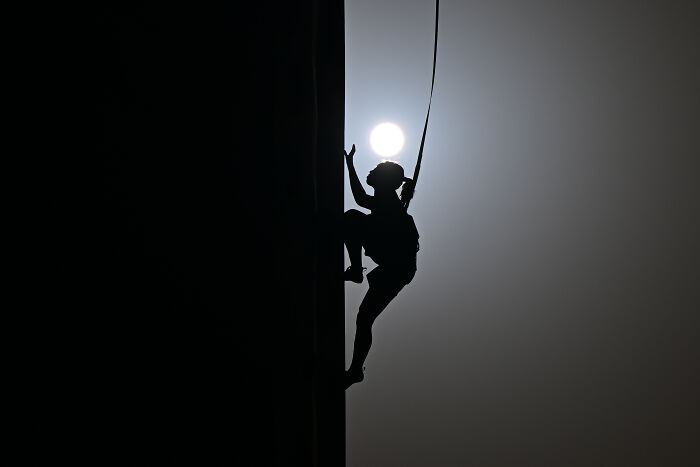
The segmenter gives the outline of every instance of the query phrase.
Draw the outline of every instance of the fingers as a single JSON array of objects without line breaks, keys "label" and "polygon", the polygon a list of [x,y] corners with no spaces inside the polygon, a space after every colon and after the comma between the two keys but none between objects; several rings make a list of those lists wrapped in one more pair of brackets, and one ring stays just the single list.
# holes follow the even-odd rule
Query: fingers
[{"label": "fingers", "polygon": [[344,152],[345,157],[352,157],[356,151],[355,144],[353,144],[351,148],[351,150],[349,154],[346,150],[342,151]]}]

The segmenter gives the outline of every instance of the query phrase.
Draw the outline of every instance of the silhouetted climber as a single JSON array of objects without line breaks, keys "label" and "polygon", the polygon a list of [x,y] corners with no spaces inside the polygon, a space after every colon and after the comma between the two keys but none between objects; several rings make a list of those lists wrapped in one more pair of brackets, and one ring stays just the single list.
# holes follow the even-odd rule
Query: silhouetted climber
[{"label": "silhouetted climber", "polygon": [[[369,289],[361,303],[357,317],[352,363],[345,373],[345,388],[364,379],[363,365],[372,343],[371,329],[375,320],[391,301],[415,276],[419,236],[413,218],[407,212],[401,200],[409,199],[413,191],[413,181],[405,177],[403,168],[395,162],[383,162],[370,172],[366,180],[368,185],[374,188],[374,197],[366,193],[355,171],[353,160],[355,149],[353,144],[350,154],[345,153],[352,193],[357,204],[372,211],[369,215],[353,209],[344,213],[344,240],[351,264],[344,274],[344,280],[359,283],[363,282],[362,249],[378,266],[367,275]],[[403,185],[400,200],[395,191]]]}]

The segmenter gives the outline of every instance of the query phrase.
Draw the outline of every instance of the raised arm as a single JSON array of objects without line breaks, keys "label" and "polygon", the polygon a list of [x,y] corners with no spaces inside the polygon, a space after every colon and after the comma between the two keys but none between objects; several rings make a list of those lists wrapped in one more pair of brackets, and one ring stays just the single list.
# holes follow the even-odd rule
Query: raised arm
[{"label": "raised arm", "polygon": [[353,196],[357,204],[362,207],[369,209],[372,209],[372,205],[373,197],[366,193],[357,175],[354,165],[353,157],[355,152],[355,145],[353,144],[350,153],[345,152],[345,158],[348,169],[350,185]]}]

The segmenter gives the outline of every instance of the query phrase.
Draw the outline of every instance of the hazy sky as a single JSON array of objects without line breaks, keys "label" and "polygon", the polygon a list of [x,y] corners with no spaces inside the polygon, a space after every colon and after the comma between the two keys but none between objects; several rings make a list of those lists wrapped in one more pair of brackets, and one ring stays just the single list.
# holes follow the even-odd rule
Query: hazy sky
[{"label": "hazy sky", "polygon": [[[502,466],[700,466],[700,128],[700,36],[696,1],[442,1],[435,95],[420,179],[411,209],[421,235],[417,275],[374,324],[374,344],[366,363],[365,381],[347,391],[348,467]],[[361,179],[381,160],[369,149],[369,132],[375,124],[388,119],[404,128],[407,144],[397,160],[412,174],[427,104],[431,68],[434,3],[430,0],[346,0],[346,146],[357,144],[356,166]],[[355,315],[367,285],[346,284],[347,360],[351,357]],[[346,180],[346,208],[355,208]]]}]

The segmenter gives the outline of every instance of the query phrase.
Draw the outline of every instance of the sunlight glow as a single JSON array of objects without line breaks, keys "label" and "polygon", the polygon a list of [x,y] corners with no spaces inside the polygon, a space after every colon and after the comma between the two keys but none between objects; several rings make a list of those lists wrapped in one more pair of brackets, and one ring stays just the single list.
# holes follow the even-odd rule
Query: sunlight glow
[{"label": "sunlight glow", "polygon": [[396,124],[389,122],[384,122],[375,126],[370,135],[370,144],[373,150],[379,155],[385,157],[390,157],[395,155],[403,148],[404,142],[404,136],[402,131]]}]

